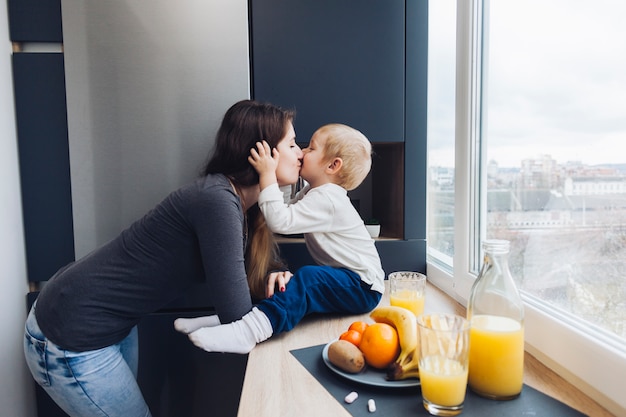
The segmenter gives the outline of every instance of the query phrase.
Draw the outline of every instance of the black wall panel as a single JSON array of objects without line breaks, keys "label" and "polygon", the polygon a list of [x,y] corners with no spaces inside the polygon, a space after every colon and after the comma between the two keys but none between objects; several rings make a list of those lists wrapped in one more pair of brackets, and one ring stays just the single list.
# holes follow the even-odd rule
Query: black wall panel
[{"label": "black wall panel", "polygon": [[402,142],[404,138],[404,103],[405,5],[403,0],[255,0],[250,2],[251,12],[251,38],[253,77],[253,98],[297,110],[295,125],[298,142],[307,143],[315,130],[323,124],[341,122],[358,128],[373,142]]},{"label": "black wall panel", "polygon": [[10,35],[10,40],[14,42],[62,42],[61,0],[7,0],[9,17]]},{"label": "black wall panel", "polygon": [[60,267],[74,259],[73,223],[72,212],[64,67],[64,59],[62,53],[13,53],[13,69],[18,141],[27,265],[29,281],[45,281]]},{"label": "black wall panel", "polygon": [[[402,270],[426,272],[426,240],[414,239],[412,240],[377,240],[375,243],[381,259],[383,269],[387,274],[394,271],[402,271]],[[292,242],[283,242],[279,244],[282,258],[287,262],[290,269],[293,272],[305,265],[311,265],[315,264],[304,243]]]},{"label": "black wall panel", "polygon": [[[427,209],[427,134],[428,38],[428,0],[413,0],[406,2],[406,72],[411,75],[406,77],[406,115],[405,124],[406,128],[405,149],[405,208],[404,212],[405,236],[409,239],[426,239]],[[424,265],[425,265],[425,251],[426,245],[423,245]]]}]

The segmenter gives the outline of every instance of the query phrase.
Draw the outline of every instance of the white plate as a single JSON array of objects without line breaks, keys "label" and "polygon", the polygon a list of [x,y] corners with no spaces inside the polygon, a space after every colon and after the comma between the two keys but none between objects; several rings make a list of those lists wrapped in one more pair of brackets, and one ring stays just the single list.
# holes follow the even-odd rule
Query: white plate
[{"label": "white plate", "polygon": [[348,373],[343,371],[331,363],[328,358],[328,351],[329,347],[332,342],[330,342],[323,347],[322,356],[324,362],[329,369],[335,373],[347,379],[370,386],[403,388],[406,387],[413,387],[421,385],[419,379],[412,378],[404,380],[392,381],[386,380],[386,371],[379,370],[366,366],[364,370],[359,373],[355,374]]}]

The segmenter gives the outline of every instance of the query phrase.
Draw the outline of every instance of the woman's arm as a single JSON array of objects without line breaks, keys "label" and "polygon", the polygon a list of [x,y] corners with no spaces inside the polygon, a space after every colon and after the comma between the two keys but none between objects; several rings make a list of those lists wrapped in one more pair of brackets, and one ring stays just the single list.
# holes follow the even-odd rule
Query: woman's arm
[{"label": "woman's arm", "polygon": [[238,198],[228,190],[200,194],[194,207],[193,224],[196,232],[207,284],[214,295],[212,301],[221,323],[227,323],[239,319],[251,310],[252,303],[245,269],[243,231],[244,224],[242,211]]}]

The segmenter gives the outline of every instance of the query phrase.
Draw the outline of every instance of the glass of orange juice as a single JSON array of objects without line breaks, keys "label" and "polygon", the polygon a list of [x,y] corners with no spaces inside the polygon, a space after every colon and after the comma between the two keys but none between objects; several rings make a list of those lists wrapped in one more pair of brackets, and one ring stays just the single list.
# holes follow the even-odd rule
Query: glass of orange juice
[{"label": "glass of orange juice", "polygon": [[465,398],[468,379],[469,349],[469,322],[464,317],[448,314],[429,314],[419,316],[417,320],[420,340],[419,347],[419,364],[421,388],[424,408],[432,415],[441,416],[456,416],[462,412]]},{"label": "glass of orange juice", "polygon": [[413,312],[416,317],[424,313],[424,311],[426,275],[417,272],[407,271],[398,271],[389,274],[390,290],[390,305],[403,307]]}]

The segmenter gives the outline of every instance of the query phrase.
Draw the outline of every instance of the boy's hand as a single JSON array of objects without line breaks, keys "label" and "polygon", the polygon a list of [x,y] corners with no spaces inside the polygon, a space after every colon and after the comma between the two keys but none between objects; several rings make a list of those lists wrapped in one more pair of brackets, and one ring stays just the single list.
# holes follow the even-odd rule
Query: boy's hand
[{"label": "boy's hand", "polygon": [[277,183],[276,173],[276,169],[278,165],[279,157],[279,151],[275,148],[270,150],[269,144],[265,141],[255,143],[257,149],[252,148],[248,159],[250,163],[255,169],[259,173],[261,190],[274,183]]}]

